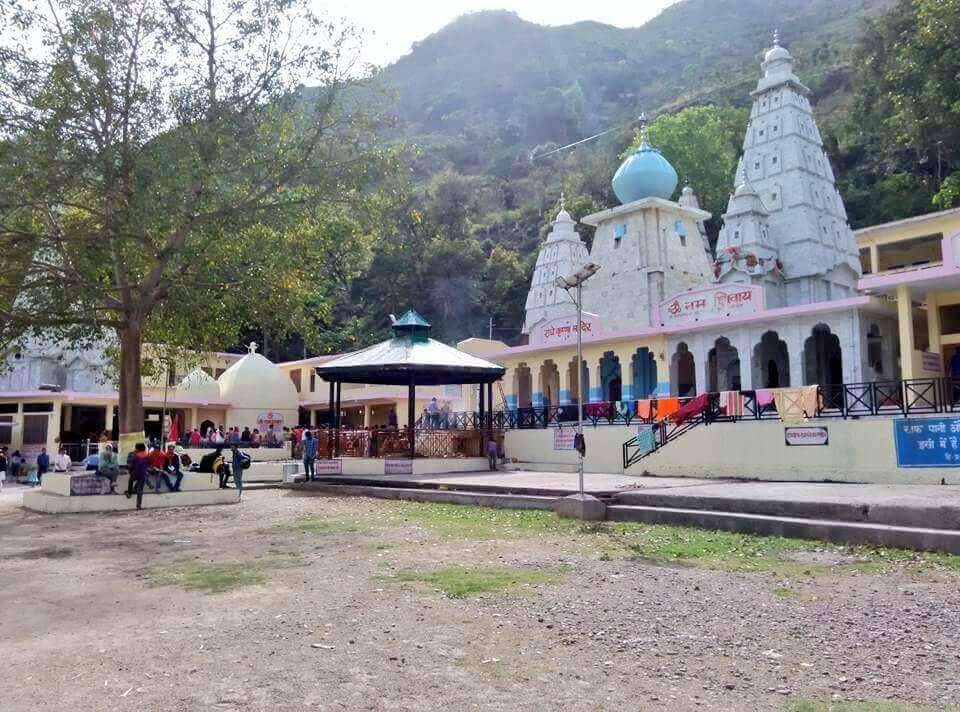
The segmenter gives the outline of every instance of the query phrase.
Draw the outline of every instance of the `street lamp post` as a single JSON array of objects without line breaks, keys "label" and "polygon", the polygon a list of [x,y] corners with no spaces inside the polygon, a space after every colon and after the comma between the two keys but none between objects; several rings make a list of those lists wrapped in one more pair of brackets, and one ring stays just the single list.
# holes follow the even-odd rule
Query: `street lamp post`
[{"label": "street lamp post", "polygon": [[[565,290],[573,301],[577,309],[577,358],[576,363],[578,402],[578,409],[577,432],[581,445],[578,449],[578,485],[580,498],[584,498],[584,461],[583,434],[583,400],[582,333],[582,316],[583,312],[582,293],[582,284],[600,269],[599,265],[592,263],[587,263],[579,270],[573,274],[566,277],[558,276],[555,281],[555,285]],[[570,291],[576,288],[576,296]]]}]

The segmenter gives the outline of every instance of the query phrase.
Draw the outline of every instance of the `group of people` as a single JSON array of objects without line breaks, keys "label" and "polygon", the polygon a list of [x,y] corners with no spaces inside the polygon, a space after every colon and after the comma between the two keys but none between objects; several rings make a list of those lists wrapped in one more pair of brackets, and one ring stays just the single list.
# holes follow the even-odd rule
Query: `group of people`
[{"label": "group of people", "polygon": [[193,428],[184,438],[189,447],[194,448],[210,446],[242,444],[251,448],[268,447],[275,448],[280,447],[291,438],[291,430],[287,427],[271,427],[262,432],[257,428],[241,427],[231,427],[226,429],[222,426],[209,426],[204,433],[198,428]]},{"label": "group of people", "polygon": [[453,426],[453,413],[450,401],[439,402],[436,396],[428,403],[424,408],[417,425],[422,428],[447,429]]},{"label": "group of people", "polygon": [[31,468],[28,459],[18,449],[9,454],[7,447],[0,447],[0,492],[6,480],[18,483],[21,479],[34,486],[42,484],[42,476],[49,471],[67,472],[72,466],[72,461],[65,448],[60,448],[58,453],[52,461],[44,446],[36,457],[35,468]]}]

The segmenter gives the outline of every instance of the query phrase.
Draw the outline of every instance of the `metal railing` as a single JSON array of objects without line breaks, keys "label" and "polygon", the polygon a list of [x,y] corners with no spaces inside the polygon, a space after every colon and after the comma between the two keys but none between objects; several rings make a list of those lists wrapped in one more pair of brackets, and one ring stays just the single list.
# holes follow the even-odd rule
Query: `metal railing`
[{"label": "metal railing", "polygon": [[[318,458],[342,457],[386,458],[410,456],[409,428],[388,427],[384,428],[318,429]],[[484,454],[485,432],[491,431],[476,427],[417,427],[414,432],[416,457],[445,458],[480,457]],[[494,428],[492,432],[494,439],[502,438],[502,430]]]},{"label": "metal railing", "polygon": [[[819,418],[852,418],[886,416],[909,416],[960,412],[960,380],[947,377],[936,377],[904,380],[888,380],[818,386],[816,413],[809,416]],[[522,408],[493,412],[490,416],[499,429],[525,429],[576,426],[577,404]],[[650,409],[648,418],[638,416],[638,400],[584,404],[584,424],[588,426],[623,425],[659,421],[658,409],[665,398],[649,398]],[[760,404],[756,390],[742,390],[742,414],[727,414],[720,408],[718,392],[711,394],[711,404],[704,416],[712,422],[728,422],[746,420],[779,419],[774,402]],[[453,415],[457,421],[477,419],[477,413],[458,413]],[[681,406],[693,398],[679,398]]]}]

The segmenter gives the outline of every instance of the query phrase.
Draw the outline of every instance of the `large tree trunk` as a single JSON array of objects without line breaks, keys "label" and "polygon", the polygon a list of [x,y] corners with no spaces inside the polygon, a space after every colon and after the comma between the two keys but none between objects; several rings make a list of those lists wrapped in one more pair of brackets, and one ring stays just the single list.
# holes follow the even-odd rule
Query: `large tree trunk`
[{"label": "large tree trunk", "polygon": [[123,323],[120,329],[119,415],[119,435],[142,433],[144,429],[144,419],[141,377],[142,335],[140,323]]}]

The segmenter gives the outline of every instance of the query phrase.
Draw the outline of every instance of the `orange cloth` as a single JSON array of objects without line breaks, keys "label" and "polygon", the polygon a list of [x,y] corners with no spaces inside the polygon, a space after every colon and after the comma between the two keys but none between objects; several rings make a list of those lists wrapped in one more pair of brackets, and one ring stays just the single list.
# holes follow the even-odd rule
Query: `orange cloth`
[{"label": "orange cloth", "polygon": [[656,414],[658,420],[665,420],[680,409],[680,403],[679,398],[666,398],[657,400],[657,407]]},{"label": "orange cloth", "polygon": [[652,404],[650,399],[637,400],[637,417],[644,420],[649,420],[651,416],[651,406]]}]

